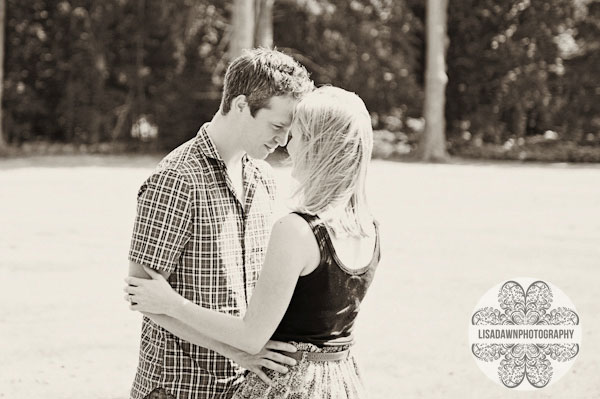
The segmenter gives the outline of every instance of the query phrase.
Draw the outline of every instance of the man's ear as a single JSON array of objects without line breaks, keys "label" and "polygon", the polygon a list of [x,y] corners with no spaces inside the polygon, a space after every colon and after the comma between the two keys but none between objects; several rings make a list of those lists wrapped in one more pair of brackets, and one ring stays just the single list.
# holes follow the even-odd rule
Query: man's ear
[{"label": "man's ear", "polygon": [[239,95],[232,99],[231,104],[231,109],[235,112],[243,112],[248,106],[247,97],[244,95]]}]

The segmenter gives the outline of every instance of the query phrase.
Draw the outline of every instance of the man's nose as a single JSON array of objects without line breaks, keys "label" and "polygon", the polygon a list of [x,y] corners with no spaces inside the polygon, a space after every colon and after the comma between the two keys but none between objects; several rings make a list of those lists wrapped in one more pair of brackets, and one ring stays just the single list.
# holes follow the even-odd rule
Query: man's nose
[{"label": "man's nose", "polygon": [[276,135],[275,138],[276,141],[279,146],[285,146],[287,143],[289,135],[289,129],[286,129],[284,132]]}]

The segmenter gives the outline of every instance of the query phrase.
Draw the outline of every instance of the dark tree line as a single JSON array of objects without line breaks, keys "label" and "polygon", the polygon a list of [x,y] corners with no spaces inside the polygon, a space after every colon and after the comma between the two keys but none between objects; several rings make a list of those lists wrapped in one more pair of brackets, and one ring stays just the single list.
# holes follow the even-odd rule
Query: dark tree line
[{"label": "dark tree line", "polygon": [[[80,143],[116,142],[137,145],[146,137],[133,134],[140,121],[158,127],[157,145],[168,149],[189,138],[218,107],[223,74],[229,58],[228,52],[240,41],[232,25],[234,1],[172,0],[6,0],[5,46],[3,92],[3,140],[12,145],[34,140]],[[600,84],[598,79],[600,43],[600,0],[503,0],[451,0],[448,6],[447,81],[445,106],[446,128],[450,148],[475,140],[498,144],[555,130],[560,140],[590,145],[600,141]],[[310,70],[315,82],[336,84],[360,94],[373,114],[376,128],[390,130],[400,137],[414,129],[408,120],[422,116],[425,76],[425,2],[414,0],[255,0],[254,38],[250,43],[272,44],[298,58]]]}]

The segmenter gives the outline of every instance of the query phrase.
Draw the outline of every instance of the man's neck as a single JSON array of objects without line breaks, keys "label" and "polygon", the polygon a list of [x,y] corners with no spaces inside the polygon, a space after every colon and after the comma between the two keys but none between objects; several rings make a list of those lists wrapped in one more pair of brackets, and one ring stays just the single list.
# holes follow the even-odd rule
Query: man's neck
[{"label": "man's neck", "polygon": [[238,130],[227,118],[218,111],[214,116],[207,129],[207,133],[216,147],[218,153],[227,166],[229,168],[241,162],[242,158],[245,153],[243,149],[239,146],[240,141],[237,136]]}]

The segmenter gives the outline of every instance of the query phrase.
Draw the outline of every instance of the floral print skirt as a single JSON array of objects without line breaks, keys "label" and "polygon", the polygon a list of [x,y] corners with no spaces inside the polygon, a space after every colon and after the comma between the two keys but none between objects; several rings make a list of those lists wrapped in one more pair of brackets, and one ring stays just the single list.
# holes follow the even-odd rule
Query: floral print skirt
[{"label": "floral print skirt", "polygon": [[[233,399],[316,399],[363,399],[367,397],[356,362],[351,353],[347,359],[336,361],[308,361],[305,356],[294,366],[288,366],[288,373],[282,374],[268,369],[266,373],[273,382],[272,385],[265,384],[255,373],[249,373],[245,381],[235,393]],[[346,350],[349,346],[319,348],[313,344],[290,342],[301,351],[314,352],[334,352]]]}]

